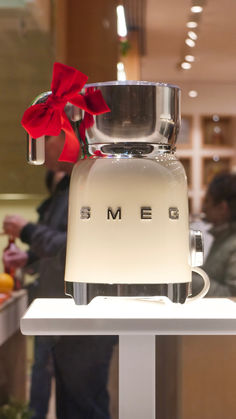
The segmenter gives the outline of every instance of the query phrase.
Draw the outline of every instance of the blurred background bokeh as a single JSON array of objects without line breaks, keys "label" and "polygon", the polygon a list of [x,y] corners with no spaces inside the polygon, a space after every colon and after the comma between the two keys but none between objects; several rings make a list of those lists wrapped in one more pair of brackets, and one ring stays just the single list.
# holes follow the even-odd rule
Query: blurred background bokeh
[{"label": "blurred background bokeh", "polygon": [[[37,218],[35,209],[47,194],[44,182],[45,168],[29,166],[26,162],[26,135],[20,123],[23,112],[37,95],[50,89],[53,62],[58,61],[75,67],[89,76],[89,82],[112,80],[144,80],[178,84],[182,90],[182,124],[177,145],[177,154],[184,166],[188,177],[190,217],[194,221],[200,217],[203,198],[208,184],[217,173],[236,170],[236,23],[236,0],[87,0],[83,2],[79,0],[0,0],[0,148],[0,224],[6,214],[17,213],[33,221]],[[123,26],[117,32],[117,6],[122,6],[125,14],[127,31]],[[0,235],[0,254],[7,243],[7,238]],[[213,419],[216,415],[203,417]],[[186,417],[182,411],[181,419]],[[226,418],[233,419],[234,415]]]},{"label": "blurred background bokeh", "polygon": [[[1,87],[0,138],[1,149],[0,160],[0,187],[1,213],[23,202],[21,211],[28,211],[26,207],[34,207],[46,192],[43,180],[44,167],[32,167],[26,164],[25,153],[26,146],[25,133],[20,123],[24,110],[39,93],[50,89],[53,62],[58,61],[74,66],[88,75],[90,82],[121,79],[156,81],[178,84],[182,90],[182,126],[177,145],[177,153],[187,172],[189,184],[189,200],[191,214],[196,217],[200,214],[202,199],[207,185],[216,173],[228,170],[235,170],[236,162],[235,156],[236,98],[235,74],[236,62],[236,37],[234,21],[236,5],[234,0],[218,1],[200,0],[203,10],[199,13],[192,13],[191,8],[196,2],[189,0],[123,0],[106,0],[81,2],[76,0],[0,0],[0,7],[0,83]],[[117,20],[116,9],[117,5],[124,5],[127,33],[117,34]]]}]

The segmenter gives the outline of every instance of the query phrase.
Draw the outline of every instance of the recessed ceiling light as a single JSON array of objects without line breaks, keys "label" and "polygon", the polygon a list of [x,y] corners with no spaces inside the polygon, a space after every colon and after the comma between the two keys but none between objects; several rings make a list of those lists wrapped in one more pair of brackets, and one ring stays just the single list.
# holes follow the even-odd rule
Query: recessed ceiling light
[{"label": "recessed ceiling light", "polygon": [[213,129],[213,130],[216,134],[220,134],[221,132],[221,128],[219,126],[215,126]]},{"label": "recessed ceiling light", "polygon": [[203,11],[203,7],[198,5],[193,6],[191,8],[191,12],[194,13],[201,13]]},{"label": "recessed ceiling light", "polygon": [[188,37],[185,41],[186,44],[190,47],[191,47],[191,48],[195,46],[195,41],[189,38]]},{"label": "recessed ceiling light", "polygon": [[218,122],[220,119],[219,115],[215,114],[212,116],[212,118],[214,122]]},{"label": "recessed ceiling light", "polygon": [[198,96],[198,92],[195,90],[190,90],[188,93],[189,97],[194,98],[196,98]]},{"label": "recessed ceiling light", "polygon": [[185,61],[192,62],[196,61],[195,60],[195,57],[192,55],[186,55],[185,57]]},{"label": "recessed ceiling light", "polygon": [[122,62],[118,62],[117,65],[117,69],[121,71],[124,70],[124,64]]},{"label": "recessed ceiling light", "polygon": [[188,37],[192,39],[193,40],[197,40],[198,36],[194,31],[189,31],[188,33]]},{"label": "recessed ceiling light", "polygon": [[187,22],[186,26],[189,28],[193,28],[191,29],[197,28],[198,24],[197,22],[193,21],[188,21],[190,22]]},{"label": "recessed ceiling light", "polygon": [[122,62],[118,62],[117,65],[117,80],[121,81],[125,81],[126,80],[126,76],[124,64]]},{"label": "recessed ceiling light", "polygon": [[182,62],[181,65],[182,69],[186,70],[191,69],[192,65],[188,62]]},{"label": "recessed ceiling light", "polygon": [[117,32],[120,37],[126,37],[127,35],[127,29],[125,15],[124,6],[122,5],[118,5],[116,9],[117,13]]}]

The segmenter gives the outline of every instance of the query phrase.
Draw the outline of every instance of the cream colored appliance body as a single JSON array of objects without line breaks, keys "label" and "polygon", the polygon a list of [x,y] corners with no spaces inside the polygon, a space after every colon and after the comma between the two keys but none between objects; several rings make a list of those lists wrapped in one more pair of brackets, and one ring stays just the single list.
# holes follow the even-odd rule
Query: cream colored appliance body
[{"label": "cream colored appliance body", "polygon": [[74,281],[90,283],[123,284],[187,283],[191,281],[191,270],[189,254],[189,240],[187,188],[185,172],[180,162],[171,154],[165,154],[152,159],[148,158],[97,158],[77,163],[73,170],[71,181],[69,205],[69,219],[65,281]]},{"label": "cream colored appliance body", "polygon": [[[183,303],[191,292],[192,263],[188,213],[187,181],[183,167],[174,154],[175,144],[180,122],[179,97],[179,89],[175,86],[161,84],[140,82],[130,82],[124,83],[113,82],[91,85],[95,89],[100,89],[112,112],[96,117],[94,125],[87,133],[87,140],[84,150],[84,158],[75,165],[72,175],[70,189],[68,234],[65,279],[65,287],[67,295],[72,295],[77,303],[82,304],[89,302],[95,295],[117,295],[130,296],[165,295],[175,302]],[[198,248],[198,252],[194,251],[198,257],[202,250]]]}]

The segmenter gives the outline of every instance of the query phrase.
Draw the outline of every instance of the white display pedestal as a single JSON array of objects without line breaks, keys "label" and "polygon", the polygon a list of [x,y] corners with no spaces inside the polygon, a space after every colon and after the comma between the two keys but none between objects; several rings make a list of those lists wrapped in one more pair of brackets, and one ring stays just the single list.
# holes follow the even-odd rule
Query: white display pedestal
[{"label": "white display pedestal", "polygon": [[38,299],[34,301],[21,320],[21,331],[25,335],[119,335],[119,419],[155,419],[155,335],[236,335],[236,304],[234,300],[228,299],[205,299],[183,305],[172,304],[167,300],[142,299],[114,297],[109,298],[97,297],[88,306],[75,306],[73,299]]}]

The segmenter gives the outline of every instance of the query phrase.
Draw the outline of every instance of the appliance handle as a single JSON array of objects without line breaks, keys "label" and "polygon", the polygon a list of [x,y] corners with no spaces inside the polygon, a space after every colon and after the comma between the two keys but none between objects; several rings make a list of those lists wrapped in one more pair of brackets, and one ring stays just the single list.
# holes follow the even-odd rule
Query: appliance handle
[{"label": "appliance handle", "polygon": [[210,286],[210,281],[208,276],[204,270],[198,267],[192,267],[192,271],[200,275],[202,278],[204,282],[204,285],[202,289],[196,296],[190,297],[187,298],[186,302],[190,302],[195,301],[205,296],[209,290]]},{"label": "appliance handle", "polygon": [[[44,135],[40,137],[36,138],[32,138],[30,134],[27,133],[27,162],[32,165],[43,165],[45,161],[45,137]],[[44,103],[51,94],[53,92],[49,91],[43,93],[36,97],[32,103],[32,105],[35,105],[40,103]]]},{"label": "appliance handle", "polygon": [[27,135],[27,160],[29,164],[36,165],[40,165],[44,164],[45,160],[45,136],[40,137],[36,139],[32,138],[28,133]]}]

